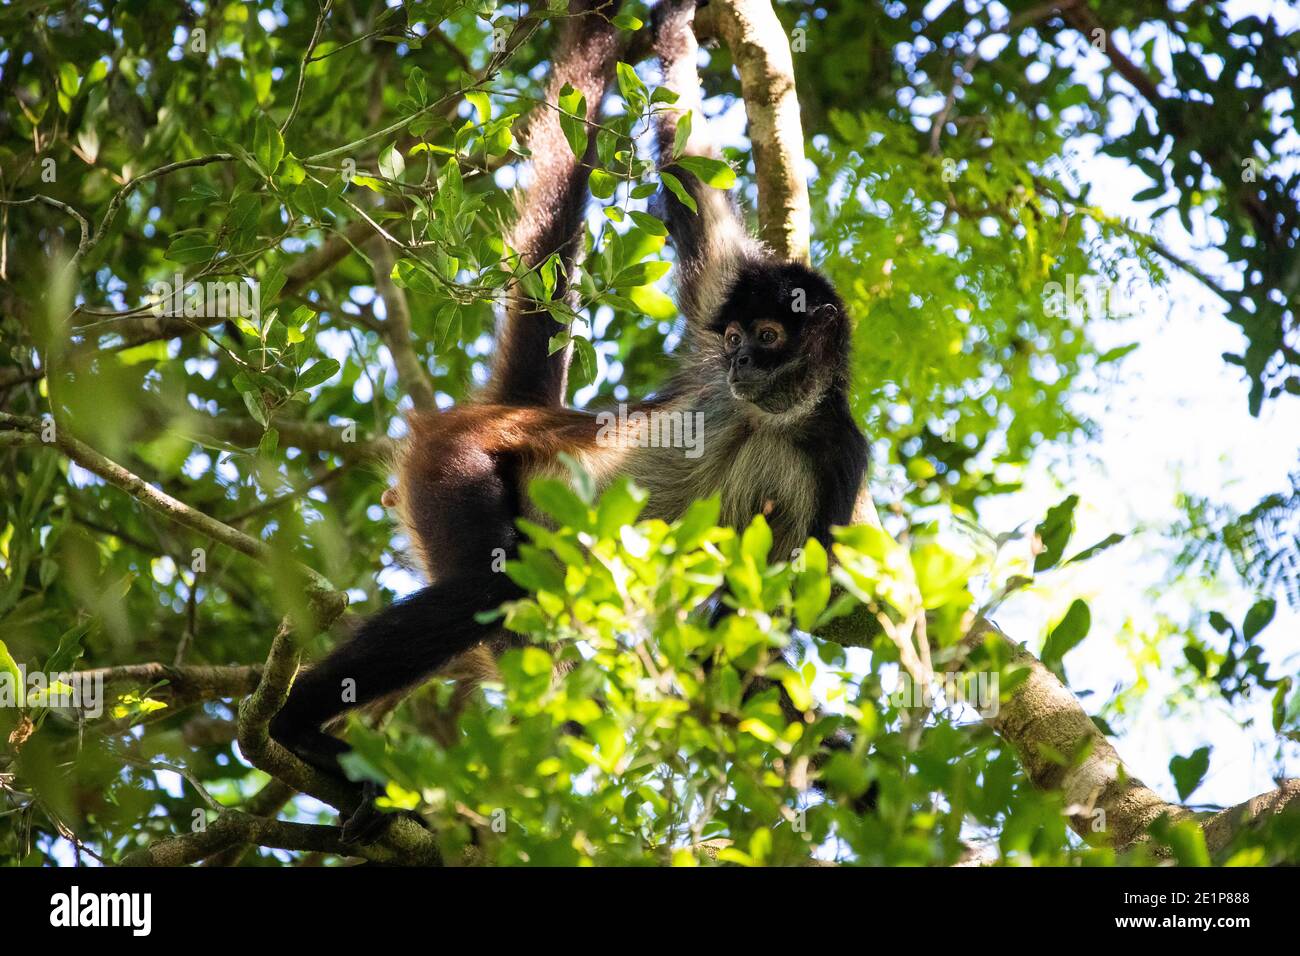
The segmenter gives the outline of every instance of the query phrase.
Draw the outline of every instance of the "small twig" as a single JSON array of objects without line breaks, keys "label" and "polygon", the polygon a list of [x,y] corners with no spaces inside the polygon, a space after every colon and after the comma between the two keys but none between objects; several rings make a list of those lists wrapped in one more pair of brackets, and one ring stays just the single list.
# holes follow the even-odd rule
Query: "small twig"
[{"label": "small twig", "polygon": [[70,269],[82,259],[92,244],[90,237],[90,225],[87,219],[77,210],[69,204],[42,194],[37,194],[22,200],[0,199],[0,205],[15,206],[41,202],[60,210],[74,217],[79,223],[81,235],[76,252],[68,264]]},{"label": "small twig", "polygon": [[[263,563],[271,561],[274,557],[272,550],[265,543],[195,509],[166,493],[69,434],[67,428],[56,424],[56,444],[70,459],[169,519]],[[337,595],[329,581],[309,566],[298,565],[314,588],[313,603],[329,600]],[[39,436],[44,426],[40,420],[0,413],[0,427]]]},{"label": "small twig", "polygon": [[314,30],[301,62],[296,90],[289,114],[280,127],[280,133],[283,135],[295,119],[299,108],[304,87],[307,66],[311,61],[311,57],[318,43],[323,26],[332,6],[333,0],[326,0],[319,13],[316,20]]},{"label": "small twig", "polygon": [[233,526],[239,525],[248,519],[300,499],[308,491],[331,483],[341,476],[353,466],[354,461],[346,461],[337,466],[324,471],[298,484],[294,485],[285,493],[254,505],[227,518],[227,523]]},{"label": "small twig", "polygon": [[123,202],[138,186],[146,182],[182,169],[209,165],[214,163],[234,161],[235,157],[228,153],[218,153],[171,163],[132,178],[113,196],[102,220],[89,244],[91,249],[101,241],[115,218]]},{"label": "small twig", "polygon": [[412,344],[411,313],[404,291],[396,286],[391,277],[394,261],[391,249],[383,243],[377,243],[374,256],[374,275],[376,288],[385,304],[386,320],[381,333],[391,353],[399,382],[410,397],[416,409],[431,410],[436,408],[435,397],[425,368],[420,362]]}]

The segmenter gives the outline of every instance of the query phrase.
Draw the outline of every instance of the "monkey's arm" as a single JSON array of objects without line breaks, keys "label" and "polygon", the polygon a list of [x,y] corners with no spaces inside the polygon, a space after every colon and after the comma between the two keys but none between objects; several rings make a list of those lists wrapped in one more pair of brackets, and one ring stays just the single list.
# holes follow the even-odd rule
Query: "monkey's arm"
[{"label": "monkey's arm", "polygon": [[672,164],[680,116],[691,113],[691,129],[681,155],[720,158],[708,132],[702,106],[701,88],[697,67],[698,45],[694,30],[696,0],[660,0],[653,11],[654,47],[662,69],[664,86],[678,95],[675,105],[658,113],[656,136],[659,158],[664,171],[677,178],[694,201],[698,212],[693,212],[668,189],[661,192],[657,211],[665,220],[679,259],[678,280],[680,306],[693,330],[717,314],[737,268],[747,259],[763,257],[762,247],[748,235],[737,207],[727,192],[707,186],[681,166]]},{"label": "monkey's arm", "polygon": [[[589,175],[595,158],[596,135],[591,130],[585,156],[579,163],[562,132],[557,103],[566,83],[585,95],[587,122],[595,122],[613,70],[617,50],[616,29],[609,20],[616,14],[621,0],[570,0],[568,16],[560,22],[545,104],[536,110],[525,133],[525,143],[532,155],[532,181],[524,192],[519,217],[507,241],[528,268],[534,268],[558,251],[562,260],[553,297],[560,300],[568,293],[568,278],[579,255],[587,204]],[[564,329],[545,309],[535,307],[516,284],[510,290],[505,320],[498,339],[497,351],[484,399],[500,404],[558,406],[564,401],[569,357],[567,349],[548,355],[550,338]]]}]

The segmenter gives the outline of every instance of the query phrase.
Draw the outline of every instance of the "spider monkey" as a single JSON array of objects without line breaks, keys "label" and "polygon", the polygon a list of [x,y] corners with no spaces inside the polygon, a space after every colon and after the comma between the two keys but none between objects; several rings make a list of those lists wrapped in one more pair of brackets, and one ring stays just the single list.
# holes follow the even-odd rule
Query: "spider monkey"
[{"label": "spider monkey", "polygon": [[[341,776],[337,758],[348,746],[321,728],[343,711],[415,686],[433,674],[480,678],[491,672],[493,656],[513,640],[497,623],[479,623],[475,615],[523,595],[520,588],[492,567],[495,556],[516,554],[520,538],[515,519],[544,520],[525,494],[529,481],[540,475],[563,475],[562,451],[583,464],[601,487],[626,474],[651,493],[644,515],[674,521],[696,499],[720,493],[723,522],[741,529],[762,512],[772,528],[775,553],[789,553],[811,537],[828,544],[831,526],[848,524],[867,465],[867,445],[850,412],[847,394],[850,327],[843,303],[823,275],[799,263],[783,261],[748,235],[733,200],[672,162],[678,112],[663,111],[656,122],[658,154],[698,208],[695,212],[670,192],[657,197],[655,210],[666,223],[678,260],[677,286],[686,328],[675,372],[661,393],[633,406],[633,411],[703,414],[703,451],[690,458],[682,447],[648,447],[640,441],[600,441],[596,415],[563,406],[569,355],[549,352],[550,337],[561,329],[548,312],[512,295],[488,383],[481,398],[442,412],[414,412],[396,464],[397,485],[383,499],[396,510],[432,583],[367,619],[355,637],[299,676],[270,730],[273,737],[309,764]],[[553,109],[542,109],[526,133],[535,169],[510,243],[530,268],[560,252],[556,297],[568,294],[564,282],[580,252],[595,136],[580,162],[573,157]],[[553,104],[566,81],[584,93],[590,120],[596,116],[612,75],[617,45],[611,23],[619,0],[570,0],[570,14],[560,26],[547,100]],[[654,47],[678,110],[695,114],[685,154],[717,156],[703,132],[693,21],[695,0],[661,0],[654,12]],[[344,681],[353,681],[354,699],[343,702]]]}]

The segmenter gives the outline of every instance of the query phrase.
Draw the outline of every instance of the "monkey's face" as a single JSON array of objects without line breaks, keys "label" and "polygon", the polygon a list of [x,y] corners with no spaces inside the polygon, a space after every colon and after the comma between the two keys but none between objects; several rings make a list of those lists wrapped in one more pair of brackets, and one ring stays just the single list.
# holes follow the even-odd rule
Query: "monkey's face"
[{"label": "monkey's face", "polygon": [[769,414],[781,414],[813,400],[837,371],[834,366],[843,360],[847,345],[847,327],[842,308],[830,284],[819,274],[797,264],[760,262],[742,269],[712,329],[721,336],[721,361],[731,395]]},{"label": "monkey's face", "polygon": [[795,343],[797,332],[776,319],[763,317],[748,321],[732,320],[723,331],[723,345],[727,366],[727,384],[734,397],[757,405],[767,411],[780,412],[799,401],[799,384],[804,363],[799,362]]}]

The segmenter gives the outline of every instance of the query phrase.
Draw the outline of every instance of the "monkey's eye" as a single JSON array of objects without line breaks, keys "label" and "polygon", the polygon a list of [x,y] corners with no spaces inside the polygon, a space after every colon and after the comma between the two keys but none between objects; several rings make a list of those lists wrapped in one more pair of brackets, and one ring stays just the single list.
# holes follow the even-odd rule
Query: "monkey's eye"
[{"label": "monkey's eye", "polygon": [[758,339],[760,344],[768,346],[775,344],[778,339],[778,335],[776,331],[770,328],[762,330],[759,334]]},{"label": "monkey's eye", "polygon": [[725,341],[728,348],[734,349],[740,346],[742,339],[741,335],[734,331],[727,334]]}]

